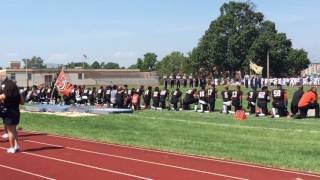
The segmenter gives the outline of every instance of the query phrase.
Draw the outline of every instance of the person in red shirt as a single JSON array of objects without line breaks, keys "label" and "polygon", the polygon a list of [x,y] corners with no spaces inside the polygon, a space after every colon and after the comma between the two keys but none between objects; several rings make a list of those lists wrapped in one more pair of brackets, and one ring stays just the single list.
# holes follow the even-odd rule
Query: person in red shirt
[{"label": "person in red shirt", "polygon": [[319,105],[317,101],[318,97],[317,95],[317,91],[316,87],[312,87],[310,90],[303,94],[303,95],[300,100],[298,104],[298,108],[300,111],[300,118],[305,118],[309,109],[315,109],[315,117],[318,118],[319,118]]}]

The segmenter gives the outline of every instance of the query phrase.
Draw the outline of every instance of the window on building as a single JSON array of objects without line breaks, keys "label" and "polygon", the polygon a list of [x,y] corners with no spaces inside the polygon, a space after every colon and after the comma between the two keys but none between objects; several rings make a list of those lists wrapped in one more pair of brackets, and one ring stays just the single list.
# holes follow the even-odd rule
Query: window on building
[{"label": "window on building", "polygon": [[10,76],[11,81],[12,80],[16,80],[16,74],[14,73],[13,72]]},{"label": "window on building", "polygon": [[28,80],[32,80],[32,74],[30,73],[28,73]]},{"label": "window on building", "polygon": [[83,79],[83,77],[82,73],[78,73],[78,79],[81,80]]}]

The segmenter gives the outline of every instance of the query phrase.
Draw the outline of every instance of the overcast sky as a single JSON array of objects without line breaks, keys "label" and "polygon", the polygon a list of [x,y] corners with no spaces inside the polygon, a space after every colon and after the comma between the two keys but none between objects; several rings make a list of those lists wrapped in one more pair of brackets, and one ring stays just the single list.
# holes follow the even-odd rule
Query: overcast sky
[{"label": "overcast sky", "polygon": [[[196,46],[198,41],[210,24],[219,14],[219,8],[226,1],[220,0],[21,0],[0,0],[0,66],[8,66],[8,61],[37,56],[42,57],[46,63],[64,63],[83,60],[83,54],[86,54],[91,62],[95,60],[107,62],[111,61],[116,62],[123,66],[128,66],[136,62],[137,58],[148,52],[154,52],[161,58],[173,51],[180,51],[186,53]],[[309,54],[310,61],[320,61],[320,14],[319,10],[320,0],[251,0],[255,3],[257,11],[263,12],[267,19],[275,22],[280,32],[285,32],[292,41],[295,48],[304,48]]]}]

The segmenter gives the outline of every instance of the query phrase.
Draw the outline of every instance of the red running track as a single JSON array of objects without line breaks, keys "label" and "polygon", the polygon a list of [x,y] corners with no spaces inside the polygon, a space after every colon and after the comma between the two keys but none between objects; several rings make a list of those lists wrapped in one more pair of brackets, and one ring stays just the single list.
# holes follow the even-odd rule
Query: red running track
[{"label": "red running track", "polygon": [[1,179],[21,179],[25,180],[42,179],[52,180],[55,179],[89,179],[93,180],[120,179],[136,179],[147,180],[156,179],[173,180],[177,179],[190,180],[222,179],[239,180],[253,179],[266,180],[305,180],[320,179],[320,175],[306,173],[280,169],[271,168],[238,162],[172,153],[126,146],[102,143],[71,138],[38,133],[24,132],[20,132],[20,143],[22,148],[20,153],[14,154],[7,154],[5,150],[9,144],[5,141],[0,141],[0,175]]}]

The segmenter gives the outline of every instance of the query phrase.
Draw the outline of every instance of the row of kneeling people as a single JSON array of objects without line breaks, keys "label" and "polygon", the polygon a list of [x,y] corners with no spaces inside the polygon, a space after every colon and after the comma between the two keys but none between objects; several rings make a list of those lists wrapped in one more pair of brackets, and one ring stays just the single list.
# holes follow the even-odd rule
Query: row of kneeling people
[{"label": "row of kneeling people", "polygon": [[[214,83],[206,89],[202,87],[200,90],[194,89],[190,89],[185,92],[184,97],[182,91],[178,88],[170,92],[166,87],[160,90],[159,86],[154,88],[148,87],[146,90],[143,85],[136,89],[135,88],[129,89],[127,85],[121,86],[116,85],[97,88],[86,88],[83,86],[75,86],[69,96],[59,99],[58,93],[56,89],[46,88],[41,88],[33,87],[22,92],[26,97],[27,101],[42,103],[57,103],[64,102],[65,104],[86,105],[97,105],[95,104],[106,105],[107,107],[128,108],[133,108],[137,110],[142,108],[149,109],[164,109],[185,110],[190,110],[192,105],[194,105],[194,110],[201,112],[212,112],[215,110],[216,100],[218,97],[218,92]],[[277,85],[277,87],[270,92],[267,86],[262,87],[259,91],[254,88],[246,94],[247,106],[250,114],[255,114],[258,116],[264,116],[271,115],[276,117],[294,115],[298,113],[299,117],[305,117],[307,113],[308,109],[315,109],[315,115],[319,117],[319,106],[317,102],[317,91],[315,87],[306,92],[303,91],[303,86],[299,86],[298,90],[293,95],[291,103],[291,114],[288,110],[288,95],[286,89],[283,89],[281,85]],[[236,89],[231,90],[226,85],[221,93],[223,103],[221,113],[232,113],[238,110],[243,110],[243,93],[240,86],[236,86]],[[272,109],[269,113],[268,105],[272,100]]]}]

